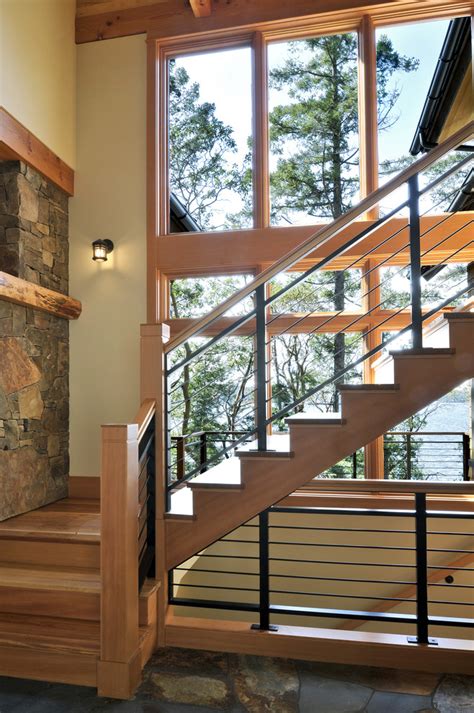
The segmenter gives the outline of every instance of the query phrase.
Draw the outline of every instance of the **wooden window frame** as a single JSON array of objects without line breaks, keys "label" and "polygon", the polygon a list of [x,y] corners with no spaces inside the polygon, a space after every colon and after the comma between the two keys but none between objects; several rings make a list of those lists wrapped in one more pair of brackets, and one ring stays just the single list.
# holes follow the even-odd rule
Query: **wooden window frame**
[{"label": "wooden window frame", "polygon": [[[244,232],[255,231],[256,238],[283,229],[270,224],[269,155],[267,69],[267,46],[272,42],[353,32],[358,34],[360,176],[361,198],[378,187],[378,144],[376,90],[376,30],[381,27],[447,18],[472,14],[471,3],[446,1],[413,7],[412,2],[403,7],[378,6],[361,10],[349,10],[297,19],[259,24],[247,28],[229,29],[183,37],[157,39],[150,33],[148,37],[148,100],[147,123],[148,150],[147,185],[147,318],[150,323],[168,318],[168,305],[169,275],[161,273],[157,253],[157,240],[176,234],[169,233],[168,136],[168,96],[167,63],[170,57],[243,46],[251,47],[252,53],[252,89],[254,146],[253,177],[254,226],[246,231],[213,231],[213,237],[223,236],[227,239]],[[207,274],[220,275],[228,273],[212,263],[212,250]],[[259,259],[250,267],[248,261],[235,269],[243,273],[258,269]],[[191,277],[189,271],[180,272],[178,265],[172,277]],[[297,226],[282,228],[286,231],[297,231]],[[377,218],[373,210],[366,218]]]}]

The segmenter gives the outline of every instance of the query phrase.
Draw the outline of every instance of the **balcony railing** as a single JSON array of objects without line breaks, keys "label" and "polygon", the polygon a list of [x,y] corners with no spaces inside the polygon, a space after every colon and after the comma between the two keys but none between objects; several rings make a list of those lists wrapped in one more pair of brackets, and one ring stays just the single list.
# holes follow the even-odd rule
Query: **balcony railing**
[{"label": "balcony railing", "polygon": [[[238,612],[257,627],[266,630],[290,619],[311,626],[326,626],[355,629],[369,622],[382,632],[402,632],[414,643],[428,643],[433,631],[449,636],[469,638],[474,622],[472,615],[474,584],[474,550],[473,513],[461,509],[439,510],[429,496],[442,493],[463,494],[464,484],[365,482],[347,480],[347,490],[368,491],[376,489],[406,495],[409,501],[405,509],[369,509],[322,507],[272,507],[180,565],[170,573],[171,604],[192,609]],[[342,491],[344,481],[325,481],[324,489]]]}]

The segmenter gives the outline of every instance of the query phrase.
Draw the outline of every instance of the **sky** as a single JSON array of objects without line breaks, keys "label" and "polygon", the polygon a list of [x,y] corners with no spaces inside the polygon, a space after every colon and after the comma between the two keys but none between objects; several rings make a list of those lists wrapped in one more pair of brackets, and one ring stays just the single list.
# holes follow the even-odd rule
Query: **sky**
[{"label": "sky", "polygon": [[[378,29],[377,36],[388,34],[396,50],[403,54],[419,59],[419,69],[409,74],[400,74],[394,81],[401,91],[396,110],[400,117],[394,126],[381,134],[379,140],[379,161],[407,155],[434,71],[449,22],[442,20]],[[215,102],[217,116],[233,128],[238,147],[237,160],[241,161],[247,150],[247,138],[251,134],[252,114],[251,81],[251,48],[240,48],[179,57],[176,65],[185,67],[192,80],[199,82],[202,101]],[[287,43],[275,43],[269,47],[269,62],[271,67],[282,63],[285,57]],[[270,91],[270,107],[286,98],[279,93]],[[303,219],[301,222],[315,222]]]}]

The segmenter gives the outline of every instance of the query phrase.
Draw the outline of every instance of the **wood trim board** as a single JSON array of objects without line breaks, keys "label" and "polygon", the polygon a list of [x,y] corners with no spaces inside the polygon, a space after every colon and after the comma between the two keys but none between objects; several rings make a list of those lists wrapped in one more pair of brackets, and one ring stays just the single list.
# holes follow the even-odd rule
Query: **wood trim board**
[{"label": "wood trim board", "polygon": [[4,108],[0,106],[0,159],[7,160],[20,160],[26,163],[50,180],[71,197],[74,193],[74,171],[40,140]]},{"label": "wood trim board", "polygon": [[167,619],[166,634],[166,645],[196,649],[308,660],[344,664],[354,664],[443,673],[472,673],[472,643],[465,640],[438,638],[438,645],[417,646],[409,643],[404,635],[382,634],[317,628],[279,625],[277,632],[253,631],[247,623],[243,622],[180,617],[170,614]]}]

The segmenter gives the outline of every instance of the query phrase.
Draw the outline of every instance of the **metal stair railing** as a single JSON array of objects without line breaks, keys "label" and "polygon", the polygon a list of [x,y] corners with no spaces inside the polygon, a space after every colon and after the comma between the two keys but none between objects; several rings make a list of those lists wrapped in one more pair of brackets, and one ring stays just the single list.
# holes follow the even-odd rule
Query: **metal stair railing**
[{"label": "metal stair railing", "polygon": [[[177,471],[180,475],[179,486],[203,471],[203,464],[185,452],[180,455],[181,463],[172,460],[172,440],[187,430],[186,420],[194,403],[218,405],[221,409],[213,414],[222,419],[222,430],[243,431],[242,435],[220,449],[211,448],[205,469],[215,464],[252,436],[256,438],[258,450],[266,451],[268,427],[272,424],[280,424],[284,417],[301,409],[304,403],[314,403],[314,396],[324,395],[347,377],[356,378],[362,364],[404,334],[412,333],[412,348],[419,349],[423,346],[423,324],[449,305],[453,305],[473,288],[465,278],[446,287],[442,299],[435,304],[423,291],[421,279],[423,265],[425,278],[435,276],[442,265],[472,260],[472,218],[453,228],[450,222],[456,213],[449,208],[474,160],[472,153],[462,158],[452,152],[461,144],[465,144],[474,135],[474,121],[410,166],[332,223],[318,230],[314,235],[276,262],[207,315],[188,327],[165,346],[165,369],[168,496],[177,486]],[[283,328],[279,308],[289,298],[298,303],[300,289],[304,286],[312,288],[311,277],[325,270],[342,271],[334,261],[344,259],[344,279],[349,280],[352,271],[382,248],[385,257],[378,261],[376,268],[396,264],[397,280],[410,270],[410,290],[399,292],[401,304],[389,311],[376,328],[392,333],[383,343],[363,353],[355,342],[354,355],[333,373],[315,383],[291,400],[270,393],[273,362],[278,355],[279,339],[288,334],[304,333],[307,338],[317,339],[320,334],[362,333],[364,323],[375,309],[384,310],[383,293],[378,304],[347,317],[343,307],[315,325],[314,316],[321,311],[305,306],[302,312],[286,316]],[[407,198],[376,221],[369,221],[354,235],[340,244],[345,229],[384,199],[405,185],[407,190]],[[282,285],[281,280],[285,272],[322,247],[327,252],[308,269]],[[433,201],[437,204],[447,203],[446,212],[422,232],[422,218],[432,210]],[[439,161],[450,157],[450,166],[432,180],[424,174]],[[216,336],[206,337],[203,333],[220,318],[231,313],[226,325]],[[236,354],[236,371],[227,374],[224,354]],[[252,309],[239,313],[239,306],[251,294],[253,302]],[[396,330],[394,319],[409,312],[404,327]],[[364,298],[389,282],[384,279],[360,298]],[[358,245],[363,252],[351,261],[350,249]],[[442,249],[443,259],[438,265],[432,253]],[[216,426],[202,423],[198,430],[216,430]],[[364,251],[365,239],[377,242]],[[230,404],[233,398],[234,417],[229,421]],[[341,328],[335,327],[337,318],[344,321]],[[240,340],[240,351],[234,347],[236,337]],[[186,341],[189,345],[186,354],[183,346]]]}]

